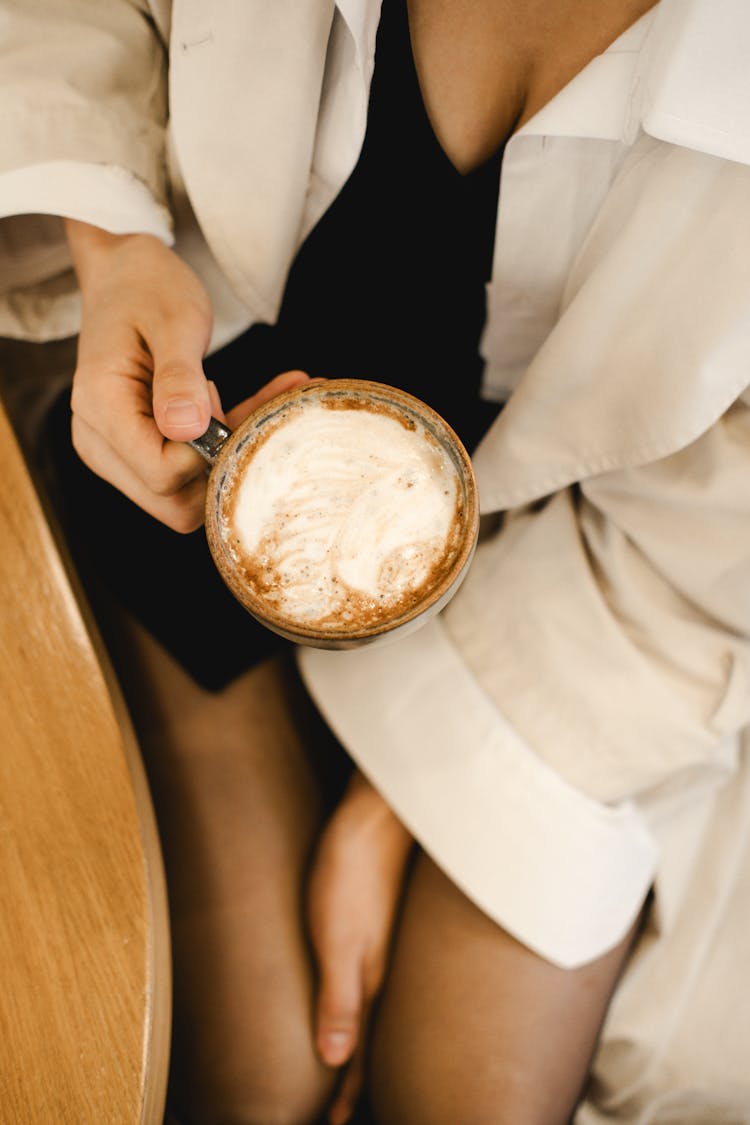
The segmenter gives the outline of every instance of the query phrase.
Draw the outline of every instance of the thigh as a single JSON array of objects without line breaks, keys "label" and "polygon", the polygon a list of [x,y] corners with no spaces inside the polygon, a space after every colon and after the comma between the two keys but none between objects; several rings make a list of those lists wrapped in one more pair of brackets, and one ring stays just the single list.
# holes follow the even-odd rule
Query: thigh
[{"label": "thigh", "polygon": [[311,1031],[312,965],[302,922],[303,879],[327,803],[310,755],[310,740],[324,738],[326,733],[309,709],[283,657],[257,666],[216,694],[203,691],[148,635],[130,623],[126,648],[118,644],[126,689],[146,761],[162,841],[170,903],[174,979],[173,1094],[191,1122],[247,1124],[277,1120],[305,1122],[314,1117],[329,1094],[332,1075],[318,1063]]},{"label": "thigh", "polygon": [[562,1125],[569,1120],[582,1089],[604,1014],[631,940],[630,936],[603,958],[575,970],[560,970],[521,945],[472,904],[424,854],[418,860],[405,897],[402,920],[394,948],[392,965],[373,1029],[371,1094],[376,1120],[383,1125],[514,1125]]}]

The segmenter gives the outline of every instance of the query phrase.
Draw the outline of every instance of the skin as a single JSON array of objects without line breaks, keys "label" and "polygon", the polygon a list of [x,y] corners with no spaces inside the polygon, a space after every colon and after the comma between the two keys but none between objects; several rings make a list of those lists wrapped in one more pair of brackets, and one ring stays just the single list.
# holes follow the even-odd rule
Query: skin
[{"label": "skin", "polygon": [[212,413],[234,425],[265,400],[309,378],[301,371],[284,372],[236,407],[225,419],[215,387],[205,379],[201,364],[211,336],[212,314],[208,295],[194,272],[173,252],[154,237],[139,234],[118,236],[67,218],[66,232],[82,295],[82,318],[72,396],[74,446],[85,464],[145,510],[177,532],[188,533],[202,525],[205,493],[205,461],[184,442],[203,434]]},{"label": "skin", "polygon": [[[66,220],[66,231],[83,298],[82,325],[72,401],[75,446],[86,463],[150,513],[180,532],[200,526],[204,486],[199,456],[181,443],[201,435],[218,404],[200,366],[209,342],[212,317],[209,299],[199,279],[175,254],[150,235],[114,235],[72,220]],[[459,171],[469,171],[489,155],[630,24],[652,6],[654,0],[539,0],[524,4],[518,0],[409,0],[411,38],[425,104],[438,138]],[[234,410],[229,423],[240,421],[256,403],[305,378],[301,372],[289,372]]]},{"label": "skin", "polygon": [[654,0],[408,0],[412,45],[424,102],[434,130],[446,153],[459,171],[466,174],[489,157],[573,78],[596,55],[600,53],[653,5]]},{"label": "skin", "polygon": [[184,1104],[190,1125],[313,1125],[325,1107],[333,1125],[349,1120],[362,1082],[366,1082],[378,1125],[557,1125],[566,1125],[585,1079],[603,1015],[636,930],[603,956],[574,970],[563,970],[533,954],[473,905],[417,847],[377,792],[357,772],[344,781],[341,752],[285,660],[268,661],[245,672],[219,692],[206,692],[142,627],[123,619],[109,637],[146,762],[159,825],[169,891],[174,972],[173,1082],[179,1119]]},{"label": "skin", "polygon": [[384,978],[414,840],[360,772],[349,773],[345,758],[283,659],[257,665],[218,692],[204,691],[144,629],[114,608],[106,628],[145,761],[158,820],[169,891],[174,972],[175,1082],[192,1124],[315,1120],[326,1103],[331,1122],[347,1121],[361,1086],[372,1006]]},{"label": "skin", "polygon": [[321,1058],[331,1066],[347,1065],[328,1115],[332,1125],[343,1125],[351,1114],[364,1079],[366,1047],[372,1008],[383,982],[408,859],[414,840],[360,771],[355,772],[344,797],[321,836],[308,886],[308,913],[310,934],[320,973],[315,1018],[316,1042]]},{"label": "skin", "polygon": [[[82,294],[82,322],[72,398],[74,444],[83,461],[138,505],[179,533],[193,531],[202,523],[205,486],[204,461],[184,443],[204,432],[211,414],[224,417],[215,387],[206,380],[201,365],[211,334],[212,315],[209,299],[198,277],[169,249],[149,235],[115,235],[66,219],[66,231]],[[414,842],[374,788],[357,773],[331,817],[315,820],[299,844],[300,868],[309,863],[304,920],[312,952],[315,986],[309,982],[302,952],[290,961],[289,973],[314,988],[312,1041],[323,1070],[308,1066],[313,1100],[331,1096],[331,1071],[342,1075],[328,1110],[333,1125],[347,1121],[363,1079],[365,1050],[375,1000],[383,987]],[[426,108],[438,138],[459,172],[467,172],[482,162],[580,70],[650,6],[653,0],[408,0],[412,44]],[[512,1018],[534,998],[541,1013],[547,996],[563,996],[569,1014],[582,993],[581,1020],[586,1029],[571,1066],[573,1098],[583,1075],[608,998],[628,947],[629,938],[579,983],[542,962],[485,919],[479,920],[454,888],[447,890],[419,861],[413,885],[426,902],[424,911],[477,935],[477,965],[485,948],[497,946],[490,963],[502,964],[505,977],[522,983],[506,1014]],[[404,939],[396,954],[396,979],[404,978],[403,1003],[386,991],[385,1024],[407,1025],[416,1008],[409,1005],[409,947],[419,966],[434,964],[434,994],[456,977],[456,966],[445,969],[442,956],[429,957],[429,934],[420,934],[413,908],[406,909]],[[379,1089],[394,1122],[410,1099],[389,1081],[389,1043],[396,1035],[376,1037],[375,1062],[386,1076]],[[284,372],[229,413],[227,420],[233,427],[257,404],[307,379],[305,372]],[[143,640],[141,656],[153,684],[175,675]],[[153,715],[143,717],[141,732],[146,742],[181,724],[177,712],[154,726]],[[237,702],[241,738],[252,738],[258,716],[250,722]],[[193,689],[184,683],[174,687],[174,698],[187,700]],[[489,1020],[484,1029],[489,1035],[507,1034]],[[518,1063],[529,1079],[525,1097],[539,1082]],[[232,716],[235,704],[224,698],[224,716]]]}]

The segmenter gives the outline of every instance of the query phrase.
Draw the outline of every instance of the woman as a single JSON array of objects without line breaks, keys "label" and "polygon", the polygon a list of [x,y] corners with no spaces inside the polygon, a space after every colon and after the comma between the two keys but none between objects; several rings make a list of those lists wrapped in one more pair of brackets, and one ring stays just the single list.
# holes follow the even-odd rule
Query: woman
[{"label": "woman", "polygon": [[[750,558],[747,527],[750,240],[743,48],[750,26],[739,0],[710,11],[708,0],[557,0],[546,3],[309,2],[292,5],[77,4],[7,13],[6,82],[8,175],[1,187],[11,283],[0,330],[35,340],[77,332],[76,285],[83,298],[72,401],[74,445],[90,473],[59,449],[56,487],[101,516],[92,537],[68,515],[83,570],[134,616],[113,639],[147,756],[170,879],[175,969],[175,1108],[186,1122],[247,1122],[347,1120],[363,1080],[378,1123],[748,1121],[750,1093],[741,1060],[748,1006],[730,1002],[746,956],[748,780]],[[201,538],[203,467],[185,443],[224,410],[233,425],[257,402],[309,376],[343,374],[398,382],[444,412],[474,453],[487,527],[468,581],[438,622],[380,652],[296,654],[307,690],[355,765],[353,773],[302,692],[285,653],[236,611],[212,576]],[[64,217],[74,279],[52,231],[24,217],[31,211]]]}]

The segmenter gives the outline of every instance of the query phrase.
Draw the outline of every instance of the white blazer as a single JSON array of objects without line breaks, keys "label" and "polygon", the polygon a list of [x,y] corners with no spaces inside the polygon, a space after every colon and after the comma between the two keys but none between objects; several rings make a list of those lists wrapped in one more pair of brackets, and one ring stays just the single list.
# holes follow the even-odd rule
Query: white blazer
[{"label": "white blazer", "polygon": [[[485,394],[508,403],[475,454],[484,515],[507,514],[501,530],[487,532],[466,585],[440,621],[382,653],[300,653],[302,673],[336,731],[426,846],[474,900],[534,949],[561,964],[577,964],[605,950],[622,935],[654,880],[664,879],[665,831],[660,802],[689,789],[687,806],[702,816],[709,793],[740,769],[740,739],[750,719],[750,457],[746,440],[750,370],[750,12],[744,0],[662,0],[510,139],[504,154],[487,322],[481,343],[486,362]],[[28,9],[3,0],[0,92],[0,334],[43,340],[77,331],[78,299],[57,217],[71,215],[115,231],[146,230],[170,242],[201,274],[215,301],[215,347],[256,320],[275,318],[292,256],[356,163],[364,133],[380,0],[213,0],[109,1],[95,28],[78,0]],[[25,66],[31,44],[41,65]]]},{"label": "white blazer", "polygon": [[[750,108],[750,9],[745,0],[661,0],[509,140],[503,159],[494,265],[483,338],[486,395],[508,402],[474,457],[487,526],[469,577],[441,619],[389,647],[352,653],[299,652],[301,671],[333,729],[425,847],[479,906],[542,956],[568,967],[600,954],[620,938],[654,888],[648,932],[618,990],[595,1065],[596,1083],[576,1122],[647,1120],[657,1103],[683,1122],[745,1119],[750,1113],[744,1047],[750,1039],[749,1006],[728,1001],[747,939],[750,790]],[[217,346],[257,319],[274,319],[296,248],[350,174],[363,140],[380,0],[106,0],[93,26],[88,2],[20,4],[0,1],[0,334],[42,341],[76,332],[80,307],[58,216],[69,215],[116,231],[141,230],[160,236],[196,267],[215,301]]]}]

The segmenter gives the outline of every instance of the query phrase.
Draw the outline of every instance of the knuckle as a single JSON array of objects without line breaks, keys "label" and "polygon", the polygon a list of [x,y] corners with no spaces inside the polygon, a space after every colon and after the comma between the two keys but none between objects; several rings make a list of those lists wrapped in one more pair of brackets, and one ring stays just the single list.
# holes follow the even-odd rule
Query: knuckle
[{"label": "knuckle", "polygon": [[182,504],[178,502],[172,505],[166,522],[171,529],[180,534],[187,535],[199,529],[203,522],[203,513],[202,508],[195,504]]},{"label": "knuckle", "polygon": [[89,390],[86,377],[80,366],[76,371],[74,376],[70,394],[69,402],[72,414],[84,415],[88,402],[89,394]]},{"label": "knuckle", "polygon": [[176,533],[186,536],[198,530],[201,526],[202,520],[197,517],[189,517],[180,513],[177,517],[170,521],[169,525]]},{"label": "knuckle", "polygon": [[158,367],[157,378],[155,382],[163,388],[165,387],[183,383],[190,378],[190,372],[188,366],[183,360],[176,358],[170,358],[163,361]]},{"label": "knuckle", "polygon": [[78,417],[74,413],[71,418],[70,423],[71,440],[76,452],[80,453],[82,448],[85,443],[85,433],[84,429],[80,424]]},{"label": "knuckle", "polygon": [[150,475],[149,484],[152,491],[158,498],[166,499],[176,497],[187,482],[179,474],[174,471],[160,469]]},{"label": "knuckle", "polygon": [[167,330],[179,333],[186,322],[211,320],[211,303],[202,286],[198,285],[185,286],[178,308],[171,305],[163,311],[161,318],[163,324]]},{"label": "knuckle", "polygon": [[358,1011],[354,1010],[348,1010],[336,1009],[325,1013],[322,1021],[327,1032],[350,1032],[356,1029],[358,1025]]},{"label": "knuckle", "polygon": [[80,425],[75,415],[73,415],[71,421],[71,441],[76,454],[91,468],[92,452],[86,429]]},{"label": "knuckle", "polygon": [[184,502],[202,500],[205,493],[205,483],[195,477],[194,471],[172,466],[160,465],[151,477],[151,489],[157,495],[164,498],[176,498],[183,494]]},{"label": "knuckle", "polygon": [[320,997],[320,1012],[321,1022],[327,1029],[350,1030],[357,1025],[361,1011],[360,1003],[354,998],[345,998],[328,994]]}]

